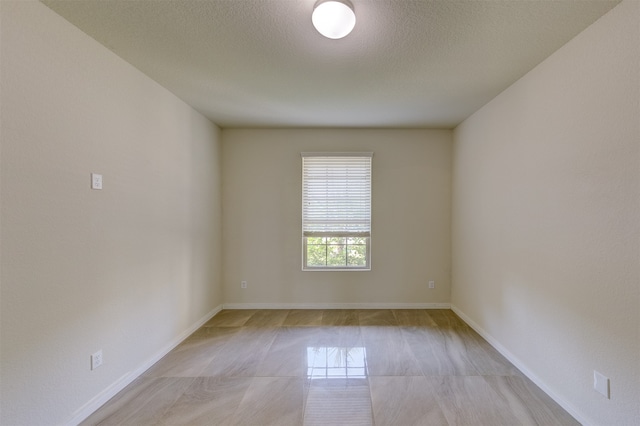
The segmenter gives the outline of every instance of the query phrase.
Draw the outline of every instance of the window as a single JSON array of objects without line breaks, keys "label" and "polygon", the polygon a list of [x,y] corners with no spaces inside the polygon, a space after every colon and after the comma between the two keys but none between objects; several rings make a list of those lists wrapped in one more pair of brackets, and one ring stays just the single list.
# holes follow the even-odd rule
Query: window
[{"label": "window", "polygon": [[371,206],[371,171],[372,153],[302,153],[302,202],[303,270],[370,270]]}]

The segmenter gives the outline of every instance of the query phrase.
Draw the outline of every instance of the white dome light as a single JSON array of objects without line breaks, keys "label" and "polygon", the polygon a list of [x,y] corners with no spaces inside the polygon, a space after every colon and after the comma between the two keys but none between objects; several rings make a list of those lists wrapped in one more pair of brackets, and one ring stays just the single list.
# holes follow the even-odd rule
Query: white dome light
[{"label": "white dome light", "polygon": [[348,0],[320,0],[313,9],[312,20],[313,24],[319,33],[328,38],[333,39],[339,39],[344,37],[350,33],[355,25],[356,19],[353,7]]}]

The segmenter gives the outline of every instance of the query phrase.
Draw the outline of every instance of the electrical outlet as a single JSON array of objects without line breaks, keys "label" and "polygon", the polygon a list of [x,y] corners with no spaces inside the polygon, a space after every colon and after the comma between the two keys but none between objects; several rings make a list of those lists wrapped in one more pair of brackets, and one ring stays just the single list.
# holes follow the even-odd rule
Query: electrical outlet
[{"label": "electrical outlet", "polygon": [[428,285],[430,289],[434,289],[435,287],[435,281],[431,280],[428,283]]},{"label": "electrical outlet", "polygon": [[99,351],[91,355],[91,370],[94,370],[99,367],[103,364],[103,355],[102,350],[99,350]]},{"label": "electrical outlet", "polygon": [[241,287],[242,289],[246,289],[247,287],[247,281],[241,281]]},{"label": "electrical outlet", "polygon": [[97,190],[101,190],[103,185],[102,176],[103,175],[99,174],[92,173],[91,176],[91,188]]}]

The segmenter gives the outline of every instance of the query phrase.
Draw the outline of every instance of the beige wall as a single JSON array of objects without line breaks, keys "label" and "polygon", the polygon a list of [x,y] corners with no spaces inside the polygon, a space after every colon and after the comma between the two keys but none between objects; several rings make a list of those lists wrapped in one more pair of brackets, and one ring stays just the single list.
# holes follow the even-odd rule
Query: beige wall
[{"label": "beige wall", "polygon": [[[450,249],[450,196],[451,132],[447,130],[255,130],[225,129],[222,133],[223,145],[223,234],[224,294],[225,304],[248,306],[319,305],[344,306],[362,304],[412,304],[449,303]],[[372,272],[301,272],[301,164],[300,151],[374,151],[372,186]],[[428,279],[436,280],[436,289],[428,290]],[[243,290],[240,286],[241,279],[248,281],[248,288]]]},{"label": "beige wall", "polygon": [[[37,425],[71,423],[91,408],[91,398],[104,396],[131,378],[222,304],[220,237],[221,158],[219,129],[181,101],[37,1],[2,1],[1,10],[1,245],[1,425]],[[90,354],[102,348],[105,365],[92,372],[89,367]],[[104,174],[104,190],[95,192],[89,188],[91,172]]]},{"label": "beige wall", "polygon": [[[632,425],[640,420],[640,269],[639,232],[640,132],[639,1],[626,0],[455,129],[453,189],[453,265],[452,305],[533,377],[587,425]],[[593,391],[593,369],[611,378],[611,401]]]}]

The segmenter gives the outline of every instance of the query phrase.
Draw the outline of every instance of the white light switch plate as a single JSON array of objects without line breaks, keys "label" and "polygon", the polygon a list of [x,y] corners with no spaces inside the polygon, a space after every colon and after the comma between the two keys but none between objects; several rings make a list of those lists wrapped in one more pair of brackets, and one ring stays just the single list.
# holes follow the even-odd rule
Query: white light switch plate
[{"label": "white light switch plate", "polygon": [[610,399],[610,385],[609,378],[594,370],[594,389],[609,399]]}]

